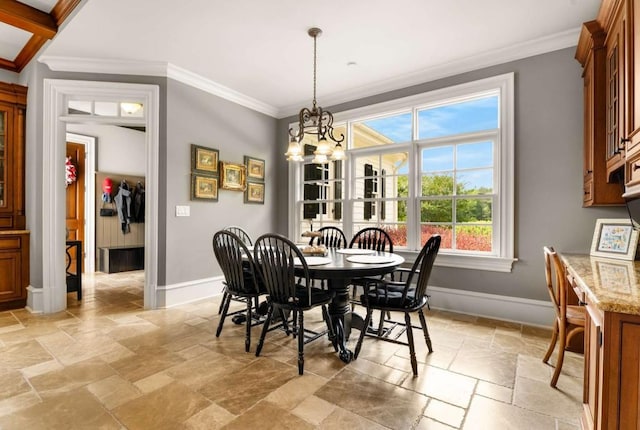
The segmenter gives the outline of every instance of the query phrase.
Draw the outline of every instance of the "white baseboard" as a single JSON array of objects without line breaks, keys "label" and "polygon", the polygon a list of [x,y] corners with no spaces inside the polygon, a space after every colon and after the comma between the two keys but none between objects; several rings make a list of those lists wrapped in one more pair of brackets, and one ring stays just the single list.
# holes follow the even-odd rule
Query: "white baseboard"
[{"label": "white baseboard", "polygon": [[42,288],[36,288],[30,285],[27,288],[27,302],[26,309],[30,312],[34,314],[42,314],[44,311],[44,297]]},{"label": "white baseboard", "polygon": [[215,277],[197,280],[165,286],[158,286],[156,290],[156,303],[158,308],[168,308],[197,301],[216,296],[222,293],[224,276]]},{"label": "white baseboard", "polygon": [[432,286],[428,286],[427,292],[431,296],[429,302],[432,309],[438,309],[507,321],[548,328],[552,326],[555,315],[551,302],[481,293]]}]

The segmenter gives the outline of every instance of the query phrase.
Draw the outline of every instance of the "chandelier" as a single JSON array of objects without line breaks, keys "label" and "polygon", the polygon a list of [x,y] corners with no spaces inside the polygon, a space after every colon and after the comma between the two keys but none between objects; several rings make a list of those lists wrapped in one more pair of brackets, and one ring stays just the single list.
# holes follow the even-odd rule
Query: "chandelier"
[{"label": "chandelier", "polygon": [[[289,129],[290,141],[286,155],[288,161],[303,161],[302,140],[306,134],[316,136],[317,140],[316,148],[312,162],[321,164],[326,163],[329,159],[334,160],[343,160],[345,157],[345,153],[341,143],[344,139],[344,134],[341,133],[339,138],[334,137],[333,120],[333,115],[328,111],[323,109],[317,105],[316,96],[316,65],[317,61],[316,48],[316,38],[322,34],[322,30],[314,27],[309,29],[308,34],[314,39],[313,87],[313,100],[311,109],[305,107],[300,110],[298,127],[296,131],[292,128]],[[335,144],[332,148],[330,141]]]}]

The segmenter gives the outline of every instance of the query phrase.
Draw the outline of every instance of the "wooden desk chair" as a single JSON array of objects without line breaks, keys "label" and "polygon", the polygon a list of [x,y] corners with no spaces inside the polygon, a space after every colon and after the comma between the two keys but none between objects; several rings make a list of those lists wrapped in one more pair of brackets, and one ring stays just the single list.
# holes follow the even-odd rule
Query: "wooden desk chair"
[{"label": "wooden desk chair", "polygon": [[[365,335],[375,337],[381,340],[409,346],[411,363],[414,377],[418,375],[417,364],[412,328],[421,328],[412,326],[410,313],[417,312],[419,317],[425,340],[430,354],[433,350],[423,310],[429,301],[426,293],[428,281],[441,243],[441,236],[433,235],[429,239],[420,252],[405,280],[401,282],[385,279],[374,279],[366,283],[366,291],[361,297],[362,304],[368,309],[355,351],[354,358],[358,357]],[[377,332],[371,332],[368,328],[374,310],[380,310],[382,315],[386,312],[395,311],[404,313],[404,323],[385,319],[381,316],[381,327]],[[407,343],[398,339],[406,330]],[[388,324],[383,331],[382,323]],[[399,332],[395,328],[400,328]]]},{"label": "wooden desk chair", "polygon": [[555,388],[560,374],[563,363],[565,349],[573,336],[584,331],[585,323],[585,308],[581,306],[568,305],[567,301],[568,283],[564,265],[558,255],[553,248],[544,246],[545,272],[547,288],[556,313],[551,341],[548,349],[542,361],[547,363],[559,339],[558,356],[554,373],[551,380],[550,385]]},{"label": "wooden desk chair", "polygon": [[[287,313],[293,313],[294,329],[294,335],[298,340],[298,371],[302,376],[304,368],[304,345],[325,335],[327,332],[316,333],[304,328],[304,312],[319,306],[322,306],[322,314],[330,334],[330,339],[334,338],[326,306],[332,299],[330,292],[312,286],[307,264],[305,259],[298,246],[285,237],[275,234],[264,234],[256,240],[254,248],[254,258],[259,264],[268,294],[267,301],[269,305],[266,319],[256,351],[256,356],[260,355],[274,312]],[[297,276],[302,282],[296,281]]]},{"label": "wooden desk chair", "polygon": [[266,290],[260,276],[256,271],[256,267],[250,252],[240,237],[229,231],[223,230],[216,233],[213,238],[213,248],[215,256],[223,272],[225,279],[225,292],[221,306],[221,314],[215,337],[220,336],[226,318],[228,314],[229,306],[232,299],[241,299],[246,305],[246,312],[245,321],[246,325],[245,350],[249,353],[250,343],[251,327],[265,322],[258,318],[254,318],[253,311],[254,298],[257,303],[258,296],[266,294]]}]

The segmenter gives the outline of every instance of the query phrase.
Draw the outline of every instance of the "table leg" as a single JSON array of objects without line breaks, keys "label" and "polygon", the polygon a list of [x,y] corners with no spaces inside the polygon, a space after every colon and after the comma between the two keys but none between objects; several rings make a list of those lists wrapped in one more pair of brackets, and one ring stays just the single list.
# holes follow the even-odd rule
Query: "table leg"
[{"label": "table leg", "polygon": [[328,310],[335,337],[334,341],[339,350],[339,357],[343,362],[348,363],[353,359],[353,352],[347,349],[346,344],[346,340],[350,334],[351,326],[351,316],[349,300],[349,292],[347,280],[339,280],[329,280],[330,289],[334,292],[334,296]]}]

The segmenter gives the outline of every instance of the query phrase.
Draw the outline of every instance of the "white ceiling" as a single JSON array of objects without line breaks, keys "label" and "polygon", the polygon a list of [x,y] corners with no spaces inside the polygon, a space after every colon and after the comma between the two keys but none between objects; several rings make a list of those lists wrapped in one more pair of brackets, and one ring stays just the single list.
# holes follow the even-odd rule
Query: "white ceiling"
[{"label": "white ceiling", "polygon": [[[312,95],[313,40],[306,34],[308,27],[317,26],[324,31],[318,41],[318,104],[325,106],[418,83],[511,59],[575,45],[581,23],[596,18],[600,0],[330,0],[316,3],[297,0],[85,0],[41,54],[46,56],[169,63],[270,106],[282,116],[291,114],[310,103]],[[35,5],[37,1],[23,1]]]}]

